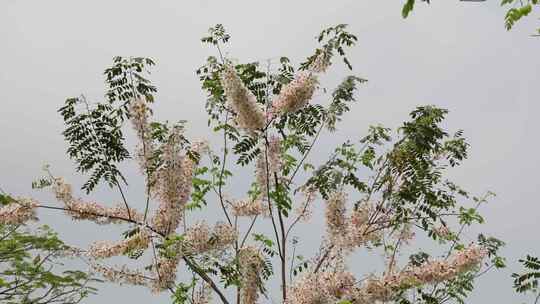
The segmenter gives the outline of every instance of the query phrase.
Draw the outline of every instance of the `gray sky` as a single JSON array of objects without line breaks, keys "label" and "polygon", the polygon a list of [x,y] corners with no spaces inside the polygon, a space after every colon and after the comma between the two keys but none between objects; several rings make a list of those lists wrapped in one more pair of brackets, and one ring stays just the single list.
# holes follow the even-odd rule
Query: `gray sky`
[{"label": "gray sky", "polygon": [[[436,1],[429,7],[420,3],[407,21],[400,17],[402,1],[209,1],[39,1],[3,0],[0,4],[0,98],[3,104],[0,114],[0,185],[13,194],[31,194],[41,199],[51,201],[50,194],[30,192],[30,182],[41,173],[42,164],[49,163],[56,175],[64,176],[78,186],[85,180],[73,173],[73,164],[65,155],[61,120],[56,111],[67,97],[85,93],[90,100],[101,100],[104,88],[102,72],[111,62],[113,56],[150,56],[158,62],[151,78],[158,87],[156,118],[162,120],[188,119],[191,137],[209,137],[204,108],[204,96],[194,72],[214,50],[200,44],[199,39],[213,24],[223,23],[233,37],[226,54],[242,61],[263,60],[285,55],[297,63],[311,53],[316,45],[313,37],[325,26],[346,22],[359,39],[358,45],[349,53],[356,74],[370,80],[358,93],[359,102],[346,117],[337,134],[325,137],[314,159],[323,159],[330,148],[347,138],[360,138],[370,124],[379,123],[396,128],[414,107],[425,104],[435,104],[450,109],[447,124],[450,129],[463,129],[472,146],[469,160],[460,168],[451,172],[452,178],[473,192],[495,191],[498,196],[482,210],[488,223],[481,229],[506,241],[508,245],[504,252],[511,267],[480,281],[469,303],[505,303],[518,302],[512,292],[510,274],[516,267],[515,260],[526,253],[540,254],[538,198],[540,194],[538,172],[540,168],[538,136],[540,108],[538,39],[529,37],[538,24],[536,16],[528,17],[509,33],[503,27],[504,11],[496,0],[481,4],[452,1]],[[42,213],[41,218],[52,226],[70,243],[85,246],[99,231],[106,238],[120,230],[86,223],[75,226],[61,215]],[[100,294],[85,303],[108,303],[118,299],[133,303],[158,303],[147,289],[108,285],[100,287]],[[324,78],[323,85],[331,89],[347,72],[339,63]],[[103,201],[118,200],[117,194],[111,196],[106,188],[100,188],[91,198]],[[130,187],[129,198],[137,200],[143,189],[142,181],[135,180]],[[371,271],[363,259],[353,259],[352,269]],[[316,248],[317,240],[307,237],[306,246]],[[136,175],[135,165],[127,169],[128,176]],[[164,294],[159,303],[168,303]]]}]

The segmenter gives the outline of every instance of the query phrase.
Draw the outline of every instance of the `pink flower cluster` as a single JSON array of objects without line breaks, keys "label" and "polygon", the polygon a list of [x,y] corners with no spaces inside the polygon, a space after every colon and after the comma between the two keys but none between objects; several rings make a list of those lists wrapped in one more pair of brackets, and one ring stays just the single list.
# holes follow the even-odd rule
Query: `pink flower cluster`
[{"label": "pink flower cluster", "polygon": [[147,229],[141,228],[139,232],[126,239],[119,242],[101,241],[94,242],[89,249],[88,255],[93,258],[106,258],[114,256],[122,255],[126,253],[131,250],[140,249],[144,249],[148,248],[150,242],[151,234]]},{"label": "pink flower cluster", "polygon": [[326,203],[326,209],[325,214],[327,231],[331,243],[338,243],[342,236],[347,233],[346,216],[346,194],[343,192],[335,192],[330,195]]},{"label": "pink flower cluster", "polygon": [[[160,203],[156,212],[152,220],[153,227],[158,231],[166,235],[176,230],[183,217],[185,205],[189,199],[191,194],[193,174],[197,164],[193,159],[186,155],[181,154],[179,143],[180,141],[180,135],[179,130],[175,130],[176,133],[171,136],[171,140],[167,143],[163,149],[163,158],[164,164],[156,171],[155,194],[158,198]],[[192,151],[200,154],[207,147],[203,141],[192,146]]]},{"label": "pink flower cluster", "polygon": [[342,192],[335,192],[328,197],[325,216],[327,225],[327,230],[330,242],[336,246],[343,249],[351,250],[356,247],[363,245],[369,242],[380,240],[381,235],[377,228],[379,226],[377,222],[369,223],[370,215],[373,211],[371,205],[367,203],[360,205],[357,209],[353,211],[350,217],[346,217],[346,195]]},{"label": "pink flower cluster", "polygon": [[329,67],[331,63],[328,55],[323,51],[316,56],[314,60],[309,67],[309,70],[315,73],[322,73],[326,72]]},{"label": "pink flower cluster", "polygon": [[38,203],[32,199],[24,198],[18,198],[13,202],[12,202],[7,205],[0,207],[0,224],[21,224],[27,221],[37,219],[35,210],[38,206]]},{"label": "pink flower cluster", "polygon": [[205,221],[202,221],[188,228],[184,236],[183,250],[184,250],[191,254],[197,254],[224,249],[234,243],[237,239],[237,232],[234,228],[227,224],[219,222],[211,229]]},{"label": "pink flower cluster", "polygon": [[449,239],[452,237],[452,233],[450,229],[446,226],[442,225],[434,229],[434,231],[437,235],[438,236],[443,239]]},{"label": "pink flower cluster", "polygon": [[263,129],[265,128],[266,118],[264,113],[258,104],[254,95],[244,84],[236,72],[233,66],[229,65],[225,65],[221,74],[221,82],[229,105],[236,114],[236,122],[240,128],[244,129],[250,132]]},{"label": "pink flower cluster", "polygon": [[259,153],[256,164],[256,171],[255,173],[257,182],[261,191],[261,196],[265,201],[267,198],[267,192],[275,183],[276,174],[279,180],[283,164],[281,153],[281,140],[277,137],[273,136],[269,138],[265,151],[264,149]]},{"label": "pink flower cluster", "polygon": [[237,200],[232,202],[231,206],[233,215],[238,216],[251,216],[264,215],[268,213],[268,208],[266,204],[262,200],[258,199],[253,200],[251,199],[246,199],[244,200]]},{"label": "pink flower cluster", "polygon": [[404,290],[428,284],[434,284],[452,279],[462,273],[469,271],[481,263],[486,254],[486,250],[476,245],[472,245],[458,252],[449,259],[440,261],[429,261],[422,265],[408,268],[398,273],[386,275],[380,279],[373,277],[366,280],[361,286],[357,286],[355,278],[348,272],[343,271],[311,273],[303,277],[290,288],[288,298],[285,303],[290,304],[332,303],[345,299],[356,304],[367,304],[392,301],[400,290]]},{"label": "pink flower cluster", "polygon": [[144,286],[148,286],[153,280],[153,279],[146,277],[141,271],[129,269],[125,264],[120,269],[116,269],[99,264],[95,263],[91,265],[93,271],[100,273],[103,277],[109,281],[121,284],[139,285]]},{"label": "pink flower cluster", "polygon": [[282,88],[280,93],[274,102],[272,112],[280,114],[288,113],[297,111],[306,105],[312,98],[318,84],[317,77],[311,72],[301,72],[291,82]]},{"label": "pink flower cluster", "polygon": [[434,284],[452,279],[462,273],[469,271],[481,263],[487,253],[485,249],[476,245],[472,245],[458,252],[446,260],[436,261],[429,261],[422,265],[407,268],[398,273],[385,275],[382,279],[371,278],[366,281],[362,288],[358,289],[356,292],[356,298],[364,298],[366,302],[370,300],[389,301],[393,299],[397,291],[411,288],[428,284]]},{"label": "pink flower cluster", "polygon": [[149,114],[152,112],[148,106],[145,98],[140,98],[132,101],[129,109],[130,119],[135,130],[141,142],[138,148],[137,156],[142,172],[146,174],[151,165],[154,148],[151,136],[151,131],[149,125]]},{"label": "pink flower cluster", "polygon": [[302,304],[323,303],[325,304],[336,303],[341,299],[353,292],[356,280],[352,274],[348,272],[335,271],[337,272],[323,272],[307,275],[300,279],[296,284],[289,288],[287,300],[286,299],[285,304]]},{"label": "pink flower cluster", "polygon": [[178,265],[184,254],[198,254],[212,252],[225,249],[237,240],[237,232],[231,227],[223,223],[217,223],[212,230],[204,221],[196,224],[188,229],[185,234],[183,240],[175,250],[175,257],[160,257],[157,262],[157,279],[153,284],[152,289],[157,292],[170,287],[174,282],[176,275]]},{"label": "pink flower cluster", "polygon": [[57,199],[63,203],[66,207],[68,215],[77,220],[91,220],[98,224],[121,223],[130,216],[133,221],[142,221],[142,215],[137,213],[136,209],[129,209],[129,215],[127,210],[124,205],[117,204],[117,206],[110,208],[94,202],[83,202],[79,199],[75,199],[73,196],[71,185],[67,184],[62,178],[54,178],[53,190]]},{"label": "pink flower cluster", "polygon": [[260,276],[264,266],[264,260],[260,251],[256,247],[248,246],[247,247],[241,248],[238,253],[238,262],[240,266],[241,278],[241,303],[246,304],[255,304],[259,296],[258,291],[259,290]]},{"label": "pink flower cluster", "polygon": [[152,291],[156,293],[171,287],[173,285],[176,278],[177,268],[182,255],[178,254],[172,258],[161,257],[157,259],[157,265],[156,270],[157,276],[157,280],[154,281],[151,287]]}]

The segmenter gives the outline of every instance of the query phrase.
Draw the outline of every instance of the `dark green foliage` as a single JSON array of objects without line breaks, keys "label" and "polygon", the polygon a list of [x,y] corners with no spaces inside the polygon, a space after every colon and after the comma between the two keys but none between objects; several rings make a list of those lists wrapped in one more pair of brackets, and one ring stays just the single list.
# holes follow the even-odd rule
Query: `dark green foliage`
[{"label": "dark green foliage", "polygon": [[358,151],[351,142],[347,142],[335,149],[334,153],[326,163],[313,172],[307,183],[308,186],[316,188],[324,199],[328,199],[329,195],[339,189],[343,186],[348,185],[353,186],[357,191],[362,192],[367,191],[367,185],[358,178],[356,174],[359,165],[362,164],[362,160],[364,159],[362,150]]},{"label": "dark green foliage", "polygon": [[230,35],[226,33],[226,31],[223,25],[222,24],[218,24],[208,30],[208,36],[201,38],[202,43],[209,43],[214,45],[218,45],[220,42],[223,43],[227,43],[230,38]]},{"label": "dark green foliage", "polygon": [[285,184],[277,182],[277,177],[276,180],[275,190],[270,192],[270,198],[274,201],[279,212],[286,217],[288,216],[289,212],[292,208],[292,204],[293,204],[292,200],[290,196],[289,190]]},{"label": "dark green foliage", "polygon": [[111,186],[119,185],[120,181],[126,182],[117,165],[130,156],[124,145],[124,138],[122,130],[124,120],[129,117],[129,104],[135,98],[144,97],[148,103],[153,101],[153,95],[157,90],[143,75],[148,72],[147,68],[155,64],[151,59],[139,57],[126,59],[121,57],[114,57],[113,66],[105,70],[106,81],[108,88],[106,94],[107,102],[98,103],[93,106],[89,104],[84,96],[68,98],[63,106],[57,111],[62,115],[66,128],[63,133],[65,139],[69,145],[67,152],[70,158],[77,162],[77,171],[90,174],[88,181],[83,185],[82,189],[89,193],[103,180]]},{"label": "dark green foliage", "polygon": [[407,18],[409,14],[414,8],[415,0],[406,0],[406,2],[403,7],[402,10],[402,14],[403,18]]},{"label": "dark green foliage", "polygon": [[275,250],[274,247],[274,241],[262,234],[253,234],[253,237],[255,241],[261,244],[262,252],[271,257],[273,257],[278,254]]},{"label": "dark green foliage", "polygon": [[504,242],[494,237],[487,237],[483,234],[479,234],[478,239],[478,244],[486,249],[488,253],[488,256],[493,267],[498,268],[502,268],[506,267],[506,263],[504,258],[498,255],[499,250],[506,244]]},{"label": "dark green foliage", "polygon": [[[276,127],[280,129],[287,129],[295,135],[298,136],[314,136],[317,132],[319,126],[323,123],[325,115],[325,110],[323,106],[317,104],[313,105],[308,105],[301,109],[293,113],[289,113],[282,116],[280,121],[276,123]],[[301,146],[298,146],[299,150],[302,151]]]},{"label": "dark green foliage", "polygon": [[279,94],[283,86],[287,84],[294,79],[294,75],[295,69],[290,62],[289,58],[285,57],[281,57],[279,61],[280,61],[280,66],[278,69],[278,73],[274,74],[271,74],[268,80],[268,84],[272,89],[272,94]]},{"label": "dark green foliage", "polygon": [[77,303],[97,291],[90,284],[98,281],[85,272],[72,270],[61,270],[61,256],[63,252],[69,249],[48,227],[44,226],[35,231],[29,231],[25,226],[0,225],[0,264],[2,268],[0,275],[0,302],[7,304],[32,304],[61,303],[66,304]]},{"label": "dark green foliage", "polygon": [[305,261],[301,259],[300,259],[299,263],[293,268],[293,275],[296,276],[304,271],[308,270],[310,265],[310,261]]},{"label": "dark green foliage", "polygon": [[[68,98],[65,105],[58,110],[63,117],[66,128],[63,133],[65,139],[69,145],[67,152],[70,158],[74,160],[77,164],[77,171],[83,173],[90,173],[89,180],[81,187],[88,193],[93,190],[102,179],[108,183],[111,187],[118,184],[119,180],[126,181],[117,167],[117,164],[130,157],[128,152],[124,145],[124,137],[121,129],[122,125],[121,121],[115,114],[116,110],[113,106],[103,103],[97,104],[95,108],[90,108],[84,97]],[[82,110],[78,109],[79,106],[83,106]]]},{"label": "dark green foliage", "polygon": [[212,56],[207,58],[206,64],[200,67],[196,72],[199,77],[203,91],[207,91],[207,98],[205,107],[209,117],[208,124],[209,126],[214,121],[219,120],[221,112],[226,111],[224,92],[220,80],[221,65],[214,56]]},{"label": "dark green foliage", "polygon": [[[456,205],[456,200],[448,186],[442,179],[444,164],[439,161],[443,159],[451,160],[454,165],[465,158],[467,145],[464,141],[460,141],[460,148],[456,149],[453,145],[447,145],[448,133],[439,126],[448,111],[430,106],[416,108],[411,114],[411,121],[404,123],[400,130],[402,137],[394,146],[393,150],[387,155],[386,167],[381,186],[384,193],[390,200],[391,209],[395,210],[397,219],[404,218],[414,215],[424,215],[420,225],[427,230],[429,224],[438,218],[437,212],[450,209]],[[400,179],[400,185],[395,184],[396,177]]]},{"label": "dark green foliage", "polygon": [[414,254],[409,257],[409,263],[413,266],[419,266],[423,264],[428,261],[430,257],[429,254],[428,254],[424,252],[421,252]]},{"label": "dark green foliage", "polygon": [[365,83],[368,80],[353,76],[347,76],[343,81],[334,91],[332,94],[332,101],[326,112],[326,125],[329,130],[334,131],[336,128],[336,123],[340,121],[342,115],[350,110],[348,103],[356,101],[354,94],[357,89],[357,84]]},{"label": "dark green foliage", "polygon": [[524,271],[521,273],[513,273],[512,276],[514,279],[514,289],[519,293],[525,293],[529,292],[537,295],[536,299],[540,298],[540,291],[538,287],[538,283],[540,279],[540,258],[528,255],[523,259],[518,260],[522,265],[524,267]]},{"label": "dark green foliage", "polygon": [[127,118],[128,114],[128,105],[133,98],[145,97],[148,102],[153,102],[154,98],[153,94],[157,92],[156,87],[152,85],[150,81],[143,76],[150,73],[148,68],[156,64],[151,58],[137,57],[124,58],[119,56],[113,58],[113,66],[106,69],[104,73],[106,77],[106,83],[108,87],[106,94],[107,101],[111,104],[116,103],[120,103],[117,110],[117,116],[121,118]]},{"label": "dark green foliage", "polygon": [[267,84],[266,80],[267,76],[267,73],[261,71],[258,62],[253,63],[241,64],[235,66],[238,75],[249,90],[257,97],[257,101],[262,104],[265,105],[267,101]]},{"label": "dark green foliage", "polygon": [[[430,237],[443,243],[449,240],[459,241],[452,234],[446,239],[441,239],[433,229],[439,225],[446,225],[441,214],[455,214],[463,226],[484,222],[476,208],[468,208],[457,205],[460,198],[469,199],[468,193],[449,181],[443,179],[445,169],[450,166],[458,166],[467,156],[468,145],[460,131],[451,136],[440,126],[448,111],[431,106],[419,107],[410,114],[411,118],[398,129],[398,138],[388,152],[381,151],[390,140],[389,129],[379,126],[371,127],[368,134],[359,141],[362,145],[359,149],[352,142],[346,142],[336,149],[327,162],[313,172],[305,185],[315,187],[325,200],[330,194],[347,186],[354,188],[363,197],[354,205],[356,207],[375,196],[379,202],[381,210],[391,210],[392,216],[389,225],[399,230],[405,222],[425,230]],[[504,244],[493,238],[485,238],[481,241],[493,247],[492,262],[497,267],[504,267],[504,260],[494,253]],[[478,205],[486,201],[487,197],[471,199]],[[365,179],[366,171],[369,172],[369,179]],[[457,243],[455,250],[463,245]],[[420,263],[416,258],[412,263]]]},{"label": "dark green foliage", "polygon": [[435,296],[438,296],[440,303],[450,300],[460,304],[464,304],[465,300],[474,288],[473,281],[474,283],[475,273],[473,272],[467,272],[460,275],[455,278],[444,283],[444,287],[436,290]]},{"label": "dark green foliage", "polygon": [[42,189],[48,187],[52,185],[50,178],[44,177],[43,177],[36,180],[31,183],[32,189]]},{"label": "dark green foliage", "polygon": [[233,148],[234,153],[239,156],[238,161],[237,159],[237,164],[244,166],[248,164],[258,156],[261,152],[258,146],[258,137],[246,136],[242,136],[242,138]]},{"label": "dark green foliage", "polygon": [[345,24],[340,24],[335,26],[324,29],[317,38],[319,43],[323,43],[321,47],[316,49],[314,54],[306,59],[307,60],[300,65],[300,70],[307,70],[319,55],[321,55],[330,62],[336,51],[348,68],[352,70],[352,66],[347,57],[346,58],[345,47],[350,47],[354,45],[358,39],[356,36],[346,31],[347,25]]}]

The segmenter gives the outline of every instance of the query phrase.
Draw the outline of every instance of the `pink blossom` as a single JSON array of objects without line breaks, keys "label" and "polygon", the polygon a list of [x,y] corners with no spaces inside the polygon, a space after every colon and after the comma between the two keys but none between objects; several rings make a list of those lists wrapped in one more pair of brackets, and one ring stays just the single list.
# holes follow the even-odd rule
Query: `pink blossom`
[{"label": "pink blossom", "polygon": [[267,199],[267,192],[275,183],[275,175],[280,179],[281,172],[283,165],[281,150],[281,140],[277,137],[273,136],[268,139],[268,145],[259,153],[256,164],[256,169],[255,173],[257,182],[261,191],[261,196],[263,199]]},{"label": "pink blossom", "polygon": [[[152,220],[153,227],[158,231],[164,234],[168,234],[175,231],[182,220],[185,206],[191,195],[192,183],[193,176],[197,163],[187,155],[181,153],[179,144],[180,138],[179,130],[175,130],[176,133],[171,136],[171,140],[166,144],[163,150],[163,156],[164,165],[160,167],[156,173],[155,190],[155,195],[159,199],[160,203]],[[207,147],[205,142],[201,142],[193,145],[192,150],[196,153],[200,154]]]},{"label": "pink blossom", "polygon": [[122,255],[126,253],[131,250],[140,249],[147,249],[150,242],[150,233],[147,229],[141,228],[139,232],[128,238],[119,242],[99,241],[93,243],[90,248],[88,255],[95,259],[100,258],[109,258],[107,257]]},{"label": "pink blossom", "polygon": [[129,269],[126,265],[121,266],[121,268],[117,269],[98,264],[92,264],[92,268],[95,272],[100,273],[103,277],[109,281],[121,284],[140,285],[145,286],[149,285],[152,281],[152,279],[145,276],[141,271]]},{"label": "pink blossom", "polygon": [[[141,169],[144,174],[148,173],[151,167],[152,158],[155,147],[154,147],[151,136],[151,131],[149,123],[149,116],[151,112],[150,108],[147,105],[146,98],[139,98],[132,101],[129,109],[130,119],[140,141],[140,146],[138,147],[137,156]],[[150,180],[146,181],[150,183]]]},{"label": "pink blossom", "polygon": [[241,248],[238,253],[238,259],[240,267],[241,277],[241,303],[248,304],[255,304],[259,296],[258,291],[259,290],[260,276],[264,266],[264,260],[259,250],[255,247],[251,246],[246,246],[248,247]]},{"label": "pink blossom", "polygon": [[27,221],[37,219],[35,210],[38,206],[38,203],[32,199],[24,198],[18,198],[14,201],[7,205],[0,207],[0,224],[21,224]]},{"label": "pink blossom", "polygon": [[346,194],[343,192],[335,192],[330,195],[326,203],[326,214],[325,212],[327,232],[332,243],[339,243],[340,241],[347,232],[347,228],[346,224],[347,220],[346,215],[346,209],[345,205],[346,201]]},{"label": "pink blossom", "polygon": [[318,83],[317,77],[312,72],[302,72],[295,77],[291,82],[282,88],[280,93],[274,102],[272,112],[282,114],[297,111],[305,106],[312,98]]},{"label": "pink blossom", "polygon": [[255,132],[253,131],[264,129],[266,122],[266,118],[254,95],[244,84],[236,72],[233,66],[229,65],[225,65],[221,74],[221,82],[229,105],[236,114],[236,122],[240,128],[244,129],[250,132]]},{"label": "pink blossom", "polygon": [[235,201],[231,204],[233,213],[233,215],[238,216],[251,216],[264,215],[268,213],[268,208],[266,204],[260,199],[254,199],[256,200],[248,199],[243,200],[239,200]]},{"label": "pink blossom", "polygon": [[90,220],[99,224],[122,223],[131,216],[131,219],[135,221],[142,221],[143,216],[134,209],[129,209],[129,211],[121,204],[117,204],[114,208],[107,207],[95,202],[84,202],[80,199],[74,199],[71,185],[67,184],[62,178],[54,178],[53,191],[55,194],[56,198],[64,204],[66,208],[66,213],[74,219],[79,220]]},{"label": "pink blossom", "polygon": [[203,221],[195,224],[187,230],[184,236],[184,250],[191,254],[195,253],[199,254],[211,251],[222,250],[233,244],[237,239],[237,232],[234,228],[227,224],[219,222],[211,229],[205,221]]}]

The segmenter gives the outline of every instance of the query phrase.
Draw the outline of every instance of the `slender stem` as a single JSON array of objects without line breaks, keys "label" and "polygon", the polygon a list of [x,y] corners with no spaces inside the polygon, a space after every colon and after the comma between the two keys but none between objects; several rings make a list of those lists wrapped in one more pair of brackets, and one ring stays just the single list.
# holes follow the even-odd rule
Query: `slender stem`
[{"label": "slender stem", "polygon": [[[232,222],[225,206],[223,198],[222,187],[224,182],[223,181],[223,177],[224,175],[227,158],[228,151],[227,144],[227,130],[228,129],[224,128],[223,139],[224,143],[223,152],[222,164],[220,172],[220,174],[218,182],[218,194],[221,207],[223,211],[230,226],[232,226]],[[228,122],[228,111],[225,116],[224,123],[226,126]]]},{"label": "slender stem", "polygon": [[190,268],[191,269],[196,273],[217,293],[221,300],[224,304],[229,304],[229,302],[227,299],[218,287],[209,276],[192,261],[187,257],[183,255],[183,259]]},{"label": "slender stem", "polygon": [[301,167],[304,162],[307,158],[316,142],[319,137],[322,130],[326,122],[326,121],[322,123],[318,130],[313,140],[300,161],[289,179],[287,184],[290,185],[292,182],[295,176]]},{"label": "slender stem", "polygon": [[154,266],[155,267],[158,281],[161,281],[161,275],[159,269],[159,268],[155,246],[154,242],[152,238],[150,238],[151,243],[152,247],[153,256]]},{"label": "slender stem", "polygon": [[115,177],[115,182],[120,193],[127,211],[128,217],[131,221],[132,218],[130,208],[128,204],[125,196],[121,186],[120,185],[116,180],[116,178]]},{"label": "slender stem", "polygon": [[217,43],[215,44],[217,49],[222,63],[225,64],[224,56],[223,55],[221,49],[219,45],[219,43]]},{"label": "slender stem", "polygon": [[495,267],[495,264],[491,264],[491,265],[481,272],[480,272],[474,276],[475,279],[483,275],[488,272]]},{"label": "slender stem", "polygon": [[292,277],[294,265],[294,261],[296,249],[296,246],[293,242],[293,250],[291,260],[289,275],[289,281],[293,282],[292,281]]},{"label": "slender stem", "polygon": [[335,245],[330,245],[327,249],[325,253],[323,255],[319,260],[319,261],[313,271],[313,273],[317,273],[322,265],[324,261],[329,255],[334,246]]},{"label": "slender stem", "polygon": [[282,215],[282,212],[278,210],[278,216],[280,225],[282,246],[281,245],[282,250],[281,259],[281,270],[282,288],[282,292],[283,300],[286,300],[287,293],[286,272],[286,242],[285,233]]},{"label": "slender stem", "polygon": [[[304,214],[307,210],[309,203],[309,198],[306,198],[306,203],[305,201],[304,207],[300,213],[289,227],[286,232],[285,237],[286,240],[292,229],[300,220]],[[294,259],[294,256],[293,257]]]},{"label": "slender stem", "polygon": [[[286,240],[285,227],[282,214],[281,208],[278,208],[278,215],[279,223],[281,234],[281,243],[282,241],[281,250],[282,251],[281,258],[281,270],[282,290],[283,300],[286,300],[286,294],[287,289],[286,278]],[[276,171],[275,173],[274,171],[274,177],[276,188],[277,189],[279,182]]]},{"label": "slender stem", "polygon": [[[146,158],[145,160],[145,171],[147,176],[146,195],[146,201],[143,220],[145,223],[147,218],[149,207],[151,186],[150,183],[150,174]],[[143,157],[147,158],[146,157],[147,153],[147,149],[146,144],[144,139],[145,135],[144,132],[144,128],[141,136],[141,140],[143,148]]]},{"label": "slender stem", "polygon": [[273,214],[273,210],[271,202],[270,193],[270,181],[269,183],[270,178],[269,169],[268,150],[269,144],[267,135],[266,133],[264,137],[265,141],[265,160],[266,182],[266,192],[268,204],[269,211],[272,224],[275,235],[276,241],[278,247],[278,251],[280,258],[282,255],[282,251],[279,236],[277,229],[277,227]]},{"label": "slender stem", "polygon": [[258,215],[257,215],[255,216],[254,216],[248,229],[241,242],[240,247],[243,247],[248,237],[249,236],[252,229],[253,228],[256,221],[258,217]]}]

